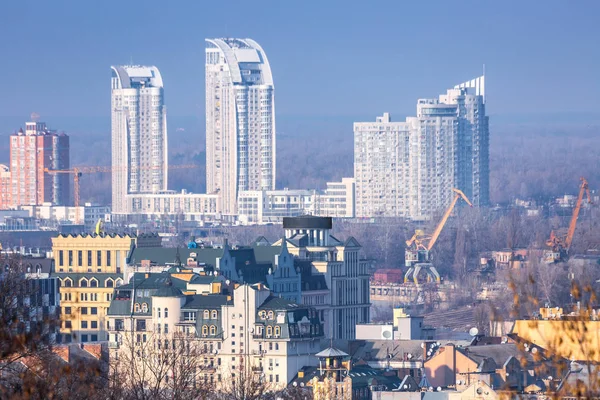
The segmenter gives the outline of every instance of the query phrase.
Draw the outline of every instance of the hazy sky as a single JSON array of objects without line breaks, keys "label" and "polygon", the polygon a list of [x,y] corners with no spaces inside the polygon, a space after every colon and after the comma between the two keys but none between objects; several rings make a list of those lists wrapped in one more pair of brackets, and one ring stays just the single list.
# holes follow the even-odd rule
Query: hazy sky
[{"label": "hazy sky", "polygon": [[3,0],[0,6],[0,73],[3,82],[0,93],[0,116],[23,116],[35,111],[45,117],[86,116],[108,116],[110,112],[110,64],[156,64],[163,75],[168,113],[173,116],[203,115],[204,111],[204,37],[249,37],[258,41],[266,51],[273,71],[276,89],[276,112],[281,115],[333,116],[378,115],[385,111],[404,115],[414,112],[416,98],[435,96],[453,85],[477,76],[486,63],[489,114],[597,112],[600,108],[600,23],[600,1],[388,1],[212,1],[202,0],[90,1],[49,1]]}]

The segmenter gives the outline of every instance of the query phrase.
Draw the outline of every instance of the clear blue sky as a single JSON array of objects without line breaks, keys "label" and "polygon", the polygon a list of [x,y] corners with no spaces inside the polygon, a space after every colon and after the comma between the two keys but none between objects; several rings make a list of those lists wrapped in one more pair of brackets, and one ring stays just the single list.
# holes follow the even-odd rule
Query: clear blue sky
[{"label": "clear blue sky", "polygon": [[205,0],[183,1],[4,0],[0,6],[0,71],[3,83],[0,92],[0,116],[27,116],[34,110],[44,117],[101,117],[110,115],[109,98],[110,65],[127,63],[154,64],[161,70],[165,84],[167,106],[171,116],[204,115],[204,37],[249,37],[258,41],[267,52],[275,79],[278,114],[316,116],[378,115],[384,111],[405,115],[414,112],[416,98],[434,96],[449,87],[478,75],[485,62],[488,76],[488,112],[493,115],[505,114],[595,112],[600,111],[600,23],[600,1],[327,1],[209,1]]}]

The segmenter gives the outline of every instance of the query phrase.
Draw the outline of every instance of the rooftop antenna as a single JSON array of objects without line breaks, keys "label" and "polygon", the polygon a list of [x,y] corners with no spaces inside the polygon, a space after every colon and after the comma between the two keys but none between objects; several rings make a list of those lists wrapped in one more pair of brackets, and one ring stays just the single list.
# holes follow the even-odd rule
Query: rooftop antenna
[{"label": "rooftop antenna", "polygon": [[130,65],[133,66],[134,65],[133,62],[133,57],[134,56],[130,55]]}]

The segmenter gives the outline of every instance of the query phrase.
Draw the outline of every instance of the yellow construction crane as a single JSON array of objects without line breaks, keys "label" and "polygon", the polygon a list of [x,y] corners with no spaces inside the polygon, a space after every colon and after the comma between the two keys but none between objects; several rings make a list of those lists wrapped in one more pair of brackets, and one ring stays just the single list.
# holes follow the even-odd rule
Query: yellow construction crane
[{"label": "yellow construction crane", "polygon": [[[45,167],[44,172],[51,174],[72,174],[74,179],[74,205],[76,209],[76,213],[75,218],[76,224],[81,224],[81,219],[79,214],[80,196],[80,178],[83,174],[100,173],[109,173],[117,169],[126,169],[127,167],[96,166],[95,166],[81,166],[66,170],[51,170]],[[191,164],[187,165],[172,165],[168,166],[168,169],[185,169],[196,168],[199,166],[195,164]],[[137,170],[162,169],[162,167],[142,167]]]},{"label": "yellow construction crane", "polygon": [[547,240],[546,245],[550,247],[550,249],[544,252],[544,262],[548,263],[552,263],[560,261],[566,261],[568,257],[568,253],[572,243],[577,224],[578,218],[582,205],[584,193],[587,197],[588,203],[592,204],[588,183],[585,178],[581,177],[581,182],[578,197],[575,205],[566,236],[562,237],[552,231],[549,239]]},{"label": "yellow construction crane", "polygon": [[410,239],[406,241],[407,248],[405,252],[405,265],[408,269],[403,280],[406,284],[412,274],[415,284],[418,284],[418,276],[421,269],[425,269],[428,274],[428,279],[434,278],[439,283],[440,277],[436,269],[431,265],[430,252],[438,239],[446,223],[453,211],[458,201],[462,198],[472,208],[472,204],[465,194],[460,189],[452,188],[455,195],[451,203],[445,212],[442,218],[431,235],[427,235],[423,230],[416,230],[414,235]]}]

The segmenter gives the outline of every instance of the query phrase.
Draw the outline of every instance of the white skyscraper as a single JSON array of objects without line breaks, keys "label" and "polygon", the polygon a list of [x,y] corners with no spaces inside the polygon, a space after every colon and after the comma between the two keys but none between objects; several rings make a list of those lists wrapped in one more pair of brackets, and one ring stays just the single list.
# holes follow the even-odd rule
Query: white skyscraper
[{"label": "white skyscraper", "polygon": [[354,165],[356,184],[356,217],[403,217],[415,219],[426,219],[449,204],[453,195],[452,188],[461,189],[470,199],[474,205],[486,205],[489,201],[489,141],[488,118],[485,113],[484,76],[449,90],[437,99],[418,99],[416,117],[409,117],[403,122],[392,122],[388,113],[373,122],[354,123],[355,145]]},{"label": "white skyscraper", "polygon": [[[168,154],[167,149],[166,109],[164,102],[163,82],[159,70],[153,66],[112,66],[111,90],[112,144],[112,212],[116,214],[126,214],[131,212],[130,208],[142,207],[128,202],[126,195],[158,193],[167,189]],[[142,200],[134,199],[134,203]]]},{"label": "white skyscraper", "polygon": [[218,193],[221,201],[220,208],[225,215],[237,214],[237,192],[249,190],[273,190],[275,186],[275,167],[276,163],[274,87],[270,66],[265,53],[258,43],[249,39],[206,39],[206,153],[207,193]]}]

